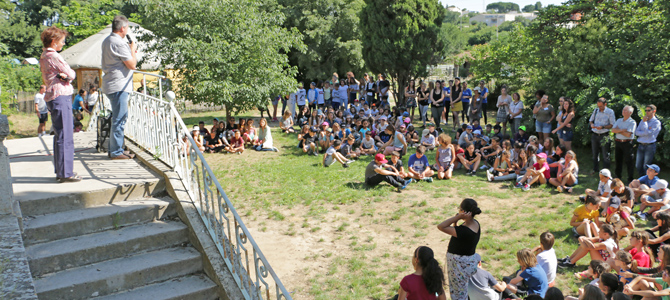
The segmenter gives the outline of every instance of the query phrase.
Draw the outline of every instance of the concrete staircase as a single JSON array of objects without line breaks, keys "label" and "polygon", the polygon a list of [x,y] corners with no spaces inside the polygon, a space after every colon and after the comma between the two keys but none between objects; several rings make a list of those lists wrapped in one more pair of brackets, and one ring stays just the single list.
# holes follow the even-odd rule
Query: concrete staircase
[{"label": "concrete staircase", "polygon": [[[203,272],[203,261],[200,253],[189,244],[188,229],[177,217],[174,201],[168,197],[154,197],[163,194],[164,182],[156,177],[104,188],[82,192],[53,194],[46,197],[25,197],[19,200],[24,219],[24,242],[33,279],[39,299],[193,299],[218,299],[217,286]],[[86,176],[84,181],[72,185],[86,184]]]}]

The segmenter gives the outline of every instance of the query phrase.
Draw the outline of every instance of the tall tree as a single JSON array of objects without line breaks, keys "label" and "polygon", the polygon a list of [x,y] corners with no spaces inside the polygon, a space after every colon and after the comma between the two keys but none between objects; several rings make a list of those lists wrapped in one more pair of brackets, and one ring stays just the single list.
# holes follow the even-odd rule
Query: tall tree
[{"label": "tall tree", "polygon": [[6,46],[8,54],[22,58],[36,56],[40,54],[41,44],[39,37],[40,32],[38,26],[34,26],[29,23],[26,13],[15,9],[15,5],[6,0],[0,0],[0,15],[4,16],[0,18],[0,42]]},{"label": "tall tree", "polygon": [[59,19],[61,23],[57,25],[69,31],[70,37],[68,41],[68,45],[73,45],[86,38],[98,32],[103,29],[111,23],[115,15],[120,13],[113,4],[113,0],[103,0],[87,2],[71,1],[68,6],[61,7],[61,14]]},{"label": "tall tree", "polygon": [[360,39],[359,15],[364,3],[363,0],[279,0],[278,4],[282,6],[286,17],[285,27],[294,28],[303,34],[303,40],[306,46],[306,51],[300,51],[294,50],[289,53],[291,65],[298,66],[298,79],[302,81],[310,81],[330,78],[333,71],[342,74],[348,71],[353,71],[357,76],[364,68],[364,62],[362,56],[362,47]]},{"label": "tall tree", "polygon": [[266,10],[260,0],[147,0],[140,13],[144,16],[143,26],[154,32],[154,44],[149,48],[162,61],[162,65],[179,70],[180,80],[176,91],[179,96],[197,103],[225,104],[229,114],[250,109],[266,104],[270,97],[296,90],[296,68],[289,65],[287,53],[293,49],[304,50],[300,34],[295,30],[288,30],[282,27],[285,15],[275,10]]},{"label": "tall tree", "polygon": [[[361,13],[361,25],[363,48],[363,57],[368,67],[376,73],[385,73],[396,80],[399,86],[399,90],[402,91],[410,79],[427,74],[427,65],[436,62],[440,54],[433,50],[442,48],[441,41],[438,37],[445,10],[437,0],[400,0],[391,2],[384,0],[366,0],[366,4]],[[400,104],[404,103],[404,93],[398,93]]]},{"label": "tall tree", "polygon": [[520,11],[519,6],[518,4],[511,2],[495,2],[487,5],[486,10],[494,10],[499,13],[506,13],[510,11]]}]

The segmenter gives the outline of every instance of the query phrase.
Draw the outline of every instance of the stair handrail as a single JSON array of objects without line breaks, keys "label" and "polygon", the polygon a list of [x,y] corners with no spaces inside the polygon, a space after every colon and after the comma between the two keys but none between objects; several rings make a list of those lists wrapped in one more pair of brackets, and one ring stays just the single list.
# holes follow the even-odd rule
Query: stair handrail
[{"label": "stair handrail", "polygon": [[[159,78],[159,93],[157,98],[146,94],[146,88],[141,92],[134,91],[130,93],[128,104],[128,117],[125,129],[125,137],[129,139],[174,170],[178,175],[196,208],[227,267],[246,300],[259,299],[293,300],[291,296],[282,283],[234,207],[190,133],[173,102],[163,100],[161,80],[163,76],[156,74],[134,71],[144,76],[154,76]],[[270,297],[270,280],[274,282],[274,298]],[[96,119],[102,110],[96,107],[92,114]],[[91,122],[88,130],[95,130],[98,122]],[[250,263],[249,251],[252,255]]]}]

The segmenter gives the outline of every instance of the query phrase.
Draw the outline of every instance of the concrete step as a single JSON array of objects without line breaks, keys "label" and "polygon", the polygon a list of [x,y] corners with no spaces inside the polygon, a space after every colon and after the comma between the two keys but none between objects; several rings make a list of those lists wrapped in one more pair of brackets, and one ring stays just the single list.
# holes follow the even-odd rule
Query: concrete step
[{"label": "concrete step", "polygon": [[28,246],[40,243],[73,237],[137,224],[149,222],[167,217],[176,216],[173,199],[167,198],[163,199],[151,198],[142,200],[124,201],[98,207],[61,212],[41,216],[24,218],[24,244]]},{"label": "concrete step", "polygon": [[177,300],[181,299],[198,300],[211,300],[218,299],[217,290],[217,286],[205,274],[196,274],[187,276],[176,278],[163,282],[153,284],[127,291],[102,297],[96,298],[96,300],[143,300],[147,299],[160,300]]},{"label": "concrete step", "polygon": [[64,239],[33,245],[26,248],[29,264],[33,278],[49,273],[122,257],[130,254],[166,248],[188,242],[187,226],[180,222],[167,222],[157,221],[150,223],[126,227],[116,230],[112,230]]},{"label": "concrete step", "polygon": [[20,205],[23,216],[35,216],[80,209],[100,206],[130,200],[135,200],[158,195],[165,191],[164,179],[157,177],[153,179],[146,179],[138,180],[134,183],[128,183],[120,184],[110,188],[92,189],[84,192],[62,193],[45,193],[44,197],[33,196],[36,198],[24,199],[19,199]]},{"label": "concrete step", "polygon": [[87,299],[92,297],[108,295],[158,282],[164,281],[183,276],[196,273],[202,270],[202,261],[199,252],[190,247],[175,247],[131,256],[67,270],[46,276],[35,281],[35,286],[39,299]]}]

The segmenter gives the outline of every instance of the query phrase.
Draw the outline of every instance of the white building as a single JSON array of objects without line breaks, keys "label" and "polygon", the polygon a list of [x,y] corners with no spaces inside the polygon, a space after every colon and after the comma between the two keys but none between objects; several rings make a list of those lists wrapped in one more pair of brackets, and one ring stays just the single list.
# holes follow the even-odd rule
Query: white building
[{"label": "white building", "polygon": [[504,21],[513,21],[519,16],[527,19],[531,21],[537,17],[535,13],[521,13],[514,11],[504,14],[479,14],[471,18],[470,17],[470,22],[475,21],[479,22],[483,22],[487,24],[487,26],[497,26],[501,25]]}]

